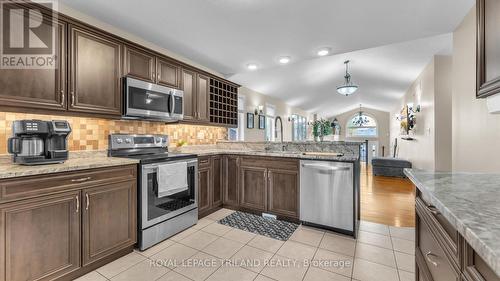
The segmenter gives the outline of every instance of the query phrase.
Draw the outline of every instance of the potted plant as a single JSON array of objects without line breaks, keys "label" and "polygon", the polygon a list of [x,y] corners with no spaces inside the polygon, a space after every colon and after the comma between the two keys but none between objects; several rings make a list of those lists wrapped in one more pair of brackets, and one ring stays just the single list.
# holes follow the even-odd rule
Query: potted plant
[{"label": "potted plant", "polygon": [[321,120],[315,120],[313,123],[313,135],[316,141],[318,140],[323,141],[323,137],[332,134],[332,129],[330,121],[323,119],[319,119]]}]

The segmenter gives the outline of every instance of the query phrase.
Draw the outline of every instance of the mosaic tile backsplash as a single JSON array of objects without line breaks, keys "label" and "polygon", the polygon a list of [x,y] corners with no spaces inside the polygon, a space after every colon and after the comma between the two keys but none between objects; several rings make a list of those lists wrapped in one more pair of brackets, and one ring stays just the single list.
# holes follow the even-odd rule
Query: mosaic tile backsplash
[{"label": "mosaic tile backsplash", "polygon": [[129,120],[110,120],[106,119],[64,116],[0,112],[0,154],[7,154],[7,139],[12,136],[12,122],[15,120],[28,119],[51,120],[68,120],[72,128],[72,132],[68,139],[68,143],[70,151],[91,150],[103,150],[107,149],[108,143],[108,135],[112,133],[158,134],[169,134],[171,146],[175,146],[175,143],[180,140],[186,140],[188,145],[216,144],[220,140],[227,140],[227,129],[222,127],[191,125],[166,124],[158,122],[137,121]]}]

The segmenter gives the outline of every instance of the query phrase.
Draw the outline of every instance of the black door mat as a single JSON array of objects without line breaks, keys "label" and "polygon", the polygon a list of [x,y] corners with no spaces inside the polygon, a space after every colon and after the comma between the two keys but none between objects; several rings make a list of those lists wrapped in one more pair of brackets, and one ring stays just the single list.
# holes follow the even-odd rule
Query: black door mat
[{"label": "black door mat", "polygon": [[300,225],[285,221],[266,218],[256,215],[243,212],[237,211],[218,221],[221,224],[240,229],[246,231],[261,235],[280,240],[285,241],[289,239],[289,238],[297,228]]}]

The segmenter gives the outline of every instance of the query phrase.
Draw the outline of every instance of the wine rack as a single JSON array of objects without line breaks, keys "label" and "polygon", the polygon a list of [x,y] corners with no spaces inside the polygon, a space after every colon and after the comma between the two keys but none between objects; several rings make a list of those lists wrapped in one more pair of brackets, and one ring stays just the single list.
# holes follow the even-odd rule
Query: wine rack
[{"label": "wine rack", "polygon": [[209,102],[209,115],[211,123],[219,124],[230,127],[238,127],[238,87],[216,79],[210,77],[209,95],[210,93]]}]

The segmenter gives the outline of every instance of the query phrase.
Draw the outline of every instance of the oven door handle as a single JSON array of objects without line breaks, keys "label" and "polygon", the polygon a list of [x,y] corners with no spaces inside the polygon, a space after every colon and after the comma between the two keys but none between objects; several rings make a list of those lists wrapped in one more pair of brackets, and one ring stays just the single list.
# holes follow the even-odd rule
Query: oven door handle
[{"label": "oven door handle", "polygon": [[153,170],[159,168],[157,167],[163,164],[169,164],[181,162],[187,162],[188,167],[189,166],[193,166],[197,164],[198,162],[197,158],[192,160],[183,160],[166,162],[156,163],[151,164],[147,164],[143,166],[143,170]]}]

